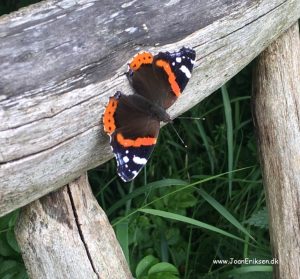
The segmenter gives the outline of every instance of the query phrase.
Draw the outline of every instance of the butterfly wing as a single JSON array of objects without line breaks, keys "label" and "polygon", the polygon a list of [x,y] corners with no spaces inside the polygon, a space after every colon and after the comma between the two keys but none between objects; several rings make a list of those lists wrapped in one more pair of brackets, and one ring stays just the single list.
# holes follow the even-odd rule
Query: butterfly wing
[{"label": "butterfly wing", "polygon": [[195,51],[189,48],[182,47],[178,52],[161,52],[154,56],[151,53],[147,52],[138,53],[129,64],[128,78],[136,93],[159,105],[165,109],[169,108],[176,100],[180,95],[186,86],[191,76],[196,56]]},{"label": "butterfly wing", "polygon": [[106,107],[103,117],[104,130],[110,137],[110,143],[117,162],[117,170],[119,175],[123,181],[127,182],[135,178],[147,162],[155,146],[159,131],[160,124],[158,120],[152,118],[143,111],[143,103],[139,107],[140,98],[134,95],[127,96],[119,92],[117,92],[114,96],[110,98],[108,105]]},{"label": "butterfly wing", "polygon": [[112,149],[116,159],[117,165],[117,172],[120,177],[124,182],[128,182],[134,179],[146,164],[154,148],[155,144],[147,145],[143,145],[136,147],[131,146],[124,148],[124,146],[120,144],[117,138],[116,134],[113,134],[111,138],[111,143]]},{"label": "butterfly wing", "polygon": [[171,89],[167,79],[167,75],[164,73],[163,69],[157,69],[156,74],[153,68],[153,60],[154,58],[151,53],[147,52],[142,52],[137,54],[129,64],[129,70],[127,74],[129,80],[135,92],[136,93],[144,97],[153,103],[161,105],[167,97],[174,98],[171,94],[168,96],[166,95]]},{"label": "butterfly wing", "polygon": [[190,48],[183,47],[177,52],[161,52],[156,55],[153,62],[156,67],[163,67],[168,76],[168,80],[171,85],[173,93],[178,96],[182,93],[186,86],[191,76],[195,62],[196,54],[194,50]]}]

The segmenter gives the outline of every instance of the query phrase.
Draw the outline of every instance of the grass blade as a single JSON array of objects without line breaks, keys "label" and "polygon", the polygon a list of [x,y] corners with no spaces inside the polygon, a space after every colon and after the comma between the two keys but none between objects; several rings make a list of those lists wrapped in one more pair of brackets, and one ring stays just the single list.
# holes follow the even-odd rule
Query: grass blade
[{"label": "grass blade", "polygon": [[129,249],[128,230],[128,222],[125,220],[124,220],[116,225],[116,236],[119,242],[122,249],[128,265],[130,265],[129,253]]},{"label": "grass blade", "polygon": [[224,107],[225,117],[226,123],[227,139],[227,143],[228,163],[228,173],[229,193],[229,197],[231,197],[232,191],[232,181],[233,173],[232,175],[233,165],[234,146],[233,143],[233,133],[232,114],[231,105],[226,85],[223,85],[221,88],[222,95]]},{"label": "grass blade", "polygon": [[255,240],[254,239],[247,230],[247,229],[243,227],[233,215],[224,207],[211,196],[205,191],[201,188],[199,188],[197,189],[201,196],[214,208],[226,219],[234,226],[242,232],[253,240]]},{"label": "grass blade", "polygon": [[142,212],[165,218],[182,222],[192,225],[196,226],[196,227],[208,230],[237,240],[244,242],[244,239],[241,238],[234,235],[223,230],[213,226],[197,220],[184,216],[173,213],[168,212],[154,209],[139,209],[140,212]]}]

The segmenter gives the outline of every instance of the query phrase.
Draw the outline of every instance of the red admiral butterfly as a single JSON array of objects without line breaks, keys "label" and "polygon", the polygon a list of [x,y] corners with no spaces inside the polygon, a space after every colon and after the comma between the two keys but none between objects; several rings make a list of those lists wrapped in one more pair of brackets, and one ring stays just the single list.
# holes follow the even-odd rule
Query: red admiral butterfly
[{"label": "red admiral butterfly", "polygon": [[136,94],[127,96],[118,91],[114,96],[110,97],[109,102],[106,107],[103,116],[104,131],[110,136],[110,143],[117,162],[117,170],[119,175],[123,181],[127,182],[135,178],[146,163],[152,152],[157,141],[161,121],[170,123],[171,119],[166,111],[176,100],[184,89],[191,75],[196,55],[194,50],[183,47],[177,52],[161,52],[154,56],[148,52],[142,52],[137,54],[129,64],[129,68],[127,76]]}]

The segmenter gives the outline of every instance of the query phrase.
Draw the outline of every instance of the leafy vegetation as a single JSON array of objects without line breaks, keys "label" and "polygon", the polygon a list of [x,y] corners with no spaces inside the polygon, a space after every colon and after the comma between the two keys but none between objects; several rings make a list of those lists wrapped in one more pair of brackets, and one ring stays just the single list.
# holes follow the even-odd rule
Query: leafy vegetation
[{"label": "leafy vegetation", "polygon": [[[169,125],[162,128],[158,144],[146,167],[133,183],[123,184],[116,175],[115,161],[112,160],[88,173],[94,193],[102,207],[106,212],[114,228],[132,272],[136,279],[171,279],[182,278],[186,279],[209,278],[271,278],[271,266],[214,263],[213,260],[245,259],[271,259],[266,206],[257,155],[250,108],[251,64],[219,90],[189,111],[181,118],[176,119],[174,125],[186,143],[187,149],[182,145]],[[0,218],[0,278],[28,278],[13,231],[17,215],[17,211]],[[5,1],[0,4],[0,14],[19,8],[23,1]],[[27,1],[28,4],[37,1]]]}]

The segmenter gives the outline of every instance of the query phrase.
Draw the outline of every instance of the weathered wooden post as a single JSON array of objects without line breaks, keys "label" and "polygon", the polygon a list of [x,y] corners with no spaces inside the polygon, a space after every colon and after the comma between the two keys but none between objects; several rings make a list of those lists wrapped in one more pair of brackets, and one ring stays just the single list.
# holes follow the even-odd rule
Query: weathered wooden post
[{"label": "weathered wooden post", "polygon": [[80,177],[66,186],[55,191],[23,208],[22,210],[15,230],[18,242],[21,248],[23,258],[30,278],[33,279],[48,279],[59,278],[64,279],[68,278],[77,279],[88,278],[131,279],[132,277],[124,256],[110,224],[107,219],[106,215],[98,204],[91,191],[86,174]]},{"label": "weathered wooden post", "polygon": [[279,260],[279,265],[274,265],[274,272],[275,278],[300,279],[300,158],[300,43],[298,23],[296,23],[274,42],[258,57],[254,73],[253,89],[254,117],[261,157],[262,168],[270,220],[270,233],[273,252],[273,256]]}]

